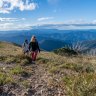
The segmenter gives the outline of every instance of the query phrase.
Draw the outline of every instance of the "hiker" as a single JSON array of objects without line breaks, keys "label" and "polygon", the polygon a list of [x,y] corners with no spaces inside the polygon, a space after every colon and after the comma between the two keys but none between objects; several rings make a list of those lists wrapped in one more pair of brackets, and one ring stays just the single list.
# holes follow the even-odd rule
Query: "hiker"
[{"label": "hiker", "polygon": [[29,47],[30,52],[31,50],[32,63],[35,63],[38,52],[40,52],[40,47],[39,49],[38,41],[37,41],[35,36],[33,35],[30,42]]},{"label": "hiker", "polygon": [[22,46],[23,50],[23,53],[28,55],[29,53],[29,47],[28,40],[26,39]]}]

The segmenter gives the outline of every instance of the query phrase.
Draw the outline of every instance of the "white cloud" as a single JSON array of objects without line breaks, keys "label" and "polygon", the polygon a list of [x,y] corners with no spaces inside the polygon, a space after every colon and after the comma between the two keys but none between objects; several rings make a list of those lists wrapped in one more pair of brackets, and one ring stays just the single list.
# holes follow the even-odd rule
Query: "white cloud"
[{"label": "white cloud", "polygon": [[18,24],[12,23],[0,23],[0,31],[4,31],[17,30],[30,30],[32,27],[30,25],[26,24],[22,24],[16,23]]},{"label": "white cloud", "polygon": [[15,21],[27,20],[24,18],[4,18],[0,17],[0,22],[17,22]]},{"label": "white cloud", "polygon": [[[26,19],[27,18],[4,18],[0,17],[0,31],[4,31],[13,30],[26,30],[30,29],[30,26],[29,25],[24,23]],[[23,23],[22,24],[22,22],[23,22]]]},{"label": "white cloud", "polygon": [[[63,22],[48,22],[50,23],[46,22],[48,23],[45,22],[41,23],[43,22],[38,22],[37,27],[35,24],[35,27],[32,28],[36,28],[41,29],[39,28],[46,29],[53,29],[66,30],[74,30],[78,29],[76,30],[90,29],[96,29],[96,20],[91,21],[89,22],[85,20],[81,19],[77,20],[71,20]],[[41,18],[41,20],[42,20],[42,19]]]},{"label": "white cloud", "polygon": [[91,23],[96,24],[96,20],[92,20],[94,21]]},{"label": "white cloud", "polygon": [[87,23],[84,19],[81,19],[77,20],[72,20],[66,21],[63,23],[68,24],[83,24]]},{"label": "white cloud", "polygon": [[29,0],[25,0],[25,3],[24,0],[0,0],[0,13],[11,13],[9,12],[17,8],[21,11],[28,10],[35,10],[37,6],[37,4],[33,2],[29,2]]},{"label": "white cloud", "polygon": [[42,21],[52,19],[55,17],[42,17],[37,19],[38,21]]},{"label": "white cloud", "polygon": [[7,10],[5,10],[0,8],[0,13],[6,14],[4,13],[11,13]]},{"label": "white cloud", "polygon": [[0,16],[0,22],[9,22],[14,21],[18,21],[18,19],[16,18],[1,18]]},{"label": "white cloud", "polygon": [[96,29],[96,24],[91,24],[93,25],[89,24],[60,24],[56,23],[58,24],[54,23],[56,24],[40,24],[42,25],[38,24],[36,27],[36,24],[33,28],[41,29],[39,28],[44,29],[52,29],[65,30],[76,30],[77,28],[77,30],[90,29]]},{"label": "white cloud", "polygon": [[[44,23],[40,22],[34,23],[33,25],[29,23],[27,25],[26,20],[26,18],[1,18],[0,16],[0,31],[4,31],[15,30],[28,30],[36,28],[41,29],[39,28],[46,29],[55,29],[64,30],[68,30],[83,29],[96,29],[96,25],[95,20],[94,20],[90,22],[86,22],[83,20],[82,19],[78,20],[70,20],[70,22],[68,21],[69,22],[65,21],[67,22],[58,23],[54,22],[51,22],[47,23],[49,22],[46,23],[42,22]],[[46,19],[43,18],[40,19],[41,21]]]}]

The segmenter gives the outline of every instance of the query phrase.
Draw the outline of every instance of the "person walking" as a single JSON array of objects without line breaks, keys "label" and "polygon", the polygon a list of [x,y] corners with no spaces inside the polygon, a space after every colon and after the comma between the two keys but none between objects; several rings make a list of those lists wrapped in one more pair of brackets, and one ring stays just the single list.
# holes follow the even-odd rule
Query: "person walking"
[{"label": "person walking", "polygon": [[31,51],[32,63],[35,63],[38,52],[40,53],[40,49],[38,43],[38,42],[35,36],[33,35],[29,44],[29,50]]},{"label": "person walking", "polygon": [[26,39],[22,46],[23,50],[23,53],[28,55],[29,51],[29,44],[27,39]]}]

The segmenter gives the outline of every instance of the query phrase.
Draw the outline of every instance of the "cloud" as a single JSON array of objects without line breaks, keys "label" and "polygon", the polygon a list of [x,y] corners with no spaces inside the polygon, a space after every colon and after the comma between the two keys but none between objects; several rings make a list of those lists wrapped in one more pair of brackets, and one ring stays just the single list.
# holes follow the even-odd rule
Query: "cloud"
[{"label": "cloud", "polygon": [[96,20],[94,20],[90,22],[86,21],[82,19],[78,19],[80,20],[71,20],[63,22],[57,23],[59,22],[55,23],[57,22],[51,22],[47,23],[49,22],[45,23],[40,23],[42,22],[39,23],[38,21],[38,24],[32,27],[34,28],[41,29],[39,28],[44,29],[53,29],[66,30],[79,30],[92,29],[96,29]]},{"label": "cloud", "polygon": [[53,17],[42,17],[37,19],[39,21],[49,20],[55,18]]},{"label": "cloud", "polygon": [[10,13],[8,10],[5,10],[0,8],[0,13],[6,14],[7,12],[7,14]]},{"label": "cloud", "polygon": [[[0,16],[0,31],[4,31],[15,30],[26,30],[37,29],[41,29],[39,28],[44,29],[51,29],[66,30],[76,30],[91,29],[96,29],[96,25],[95,20],[94,20],[90,22],[86,22],[83,20],[82,19],[78,20],[70,20],[67,22],[68,21],[61,23],[51,22],[47,23],[49,22],[46,23],[42,22],[44,23],[40,22],[34,23],[33,25],[29,23],[27,25],[26,20],[26,18],[1,18]],[[41,18],[42,19],[38,18],[42,21],[42,20],[46,20],[47,19]],[[46,18],[48,18],[47,16]],[[23,20],[23,24],[22,22]]]},{"label": "cloud", "polygon": [[83,19],[79,19],[77,20],[72,20],[64,21],[65,24],[83,24],[88,23]]},{"label": "cloud", "polygon": [[18,30],[29,30],[33,28],[28,24],[22,24],[22,25],[18,23],[17,24],[13,23],[0,23],[0,31],[5,31]]},{"label": "cloud", "polygon": [[92,20],[94,21],[91,23],[96,24],[96,20]]},{"label": "cloud", "polygon": [[19,9],[20,11],[29,10],[35,10],[37,6],[37,4],[33,2],[30,2],[30,0],[0,0],[0,13],[9,13],[13,10],[15,9]]},{"label": "cloud", "polygon": [[0,22],[12,22],[21,21],[22,20],[23,21],[27,19],[23,18],[4,18],[0,17]]},{"label": "cloud", "polygon": [[[26,18],[4,18],[0,17],[0,31],[4,31],[15,30],[26,30],[30,29],[30,26],[27,24],[25,24]],[[22,22],[23,22],[23,23],[22,24]]]}]

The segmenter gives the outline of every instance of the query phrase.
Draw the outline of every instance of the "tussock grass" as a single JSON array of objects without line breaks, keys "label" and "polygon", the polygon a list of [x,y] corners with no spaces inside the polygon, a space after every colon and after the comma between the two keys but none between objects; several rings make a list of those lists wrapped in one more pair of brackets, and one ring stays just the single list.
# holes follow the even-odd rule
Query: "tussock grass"
[{"label": "tussock grass", "polygon": [[7,64],[16,63],[14,64],[18,63],[22,65],[26,65],[31,63],[32,60],[31,57],[23,55],[24,54],[18,54],[20,55],[12,56],[13,55],[7,56],[0,56],[0,61]]},{"label": "tussock grass", "polygon": [[[59,87],[64,89],[66,96],[96,96],[96,57],[87,56],[83,56],[79,55],[74,57],[75,56],[64,56],[56,55],[55,53],[51,52],[42,52],[38,55],[37,59],[36,64],[44,64],[44,68],[45,67],[47,72],[52,76],[50,80],[49,79],[49,84],[48,86],[55,88]],[[12,82],[16,82],[14,80],[14,76],[19,77],[17,76],[26,77],[30,77],[30,76],[32,72],[32,68],[28,68],[31,66],[24,66],[31,63],[31,58],[28,56],[24,56],[20,47],[16,46],[13,45],[8,43],[7,48],[4,47],[6,43],[0,43],[0,62],[8,63],[9,64],[13,63],[18,64],[9,70],[4,71],[1,67],[0,70],[0,84],[4,84]],[[20,82],[18,79],[17,82],[19,82],[24,86],[27,88],[30,85],[28,81],[26,79]]]},{"label": "tussock grass", "polygon": [[14,44],[6,42],[1,42],[0,45],[1,46],[0,49],[0,56],[10,56],[8,55],[16,56],[17,54],[21,54],[22,52],[21,48],[17,46],[14,45]]},{"label": "tussock grass", "polygon": [[74,57],[74,56],[69,57],[57,55],[53,53],[43,52],[41,54],[40,52],[39,58],[43,58],[44,59],[45,57],[45,60],[48,59],[48,62],[46,63],[46,67],[49,73],[52,74],[53,78],[58,80],[59,81],[54,80],[50,80],[49,82],[49,86],[59,86],[59,87],[64,89],[66,94],[66,96],[95,96],[96,94],[96,64],[95,60],[96,62],[96,57],[94,56],[95,57],[87,56],[79,56],[79,55]]},{"label": "tussock grass", "polygon": [[24,80],[21,82],[22,84],[25,88],[29,88],[30,86],[30,82],[28,80]]},{"label": "tussock grass", "polygon": [[[7,64],[9,65],[10,64],[10,68],[8,68],[5,66],[1,68],[0,69],[0,86],[3,85],[11,83],[20,83],[19,79],[20,77],[25,78],[29,77],[31,74],[30,72],[32,72],[30,68],[30,70],[26,68],[27,65],[31,63],[31,59],[30,56],[25,56],[27,55],[22,54],[22,49],[18,46],[16,44],[4,42],[0,42],[0,62],[6,65]],[[14,65],[11,66],[11,64],[12,64]]]},{"label": "tussock grass", "polygon": [[22,74],[24,71],[21,66],[16,66],[16,67],[11,69],[10,72],[10,73],[14,75],[14,74],[18,75],[16,74]]},{"label": "tussock grass", "polygon": [[10,83],[11,83],[15,82],[13,78],[12,79],[12,75],[8,74],[3,73],[5,72],[0,72],[0,86],[3,85]]},{"label": "tussock grass", "polygon": [[37,61],[40,63],[44,63],[42,64],[46,63],[45,64],[49,62],[49,59],[44,58],[40,57],[36,59],[38,60]]},{"label": "tussock grass", "polygon": [[91,74],[87,73],[83,73],[85,74],[80,74],[77,76],[66,76],[63,78],[62,79],[63,83],[62,81],[62,85],[64,85],[68,93],[66,93],[70,96],[95,96],[96,94],[96,74],[94,73],[89,73]]}]

